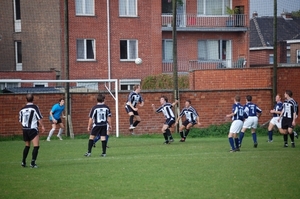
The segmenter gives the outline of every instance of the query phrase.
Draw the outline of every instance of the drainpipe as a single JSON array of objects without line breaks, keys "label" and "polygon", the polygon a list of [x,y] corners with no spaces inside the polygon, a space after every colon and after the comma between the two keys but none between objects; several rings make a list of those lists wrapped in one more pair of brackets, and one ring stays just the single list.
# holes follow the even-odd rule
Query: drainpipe
[{"label": "drainpipe", "polygon": [[[109,9],[110,11],[109,6],[110,8],[109,1],[110,0],[107,0],[107,46],[108,44],[107,50],[108,58],[107,56],[108,68],[108,79],[111,79],[111,64],[110,60],[111,62],[110,47],[110,14]],[[111,84],[109,81],[109,89],[111,89]]]}]

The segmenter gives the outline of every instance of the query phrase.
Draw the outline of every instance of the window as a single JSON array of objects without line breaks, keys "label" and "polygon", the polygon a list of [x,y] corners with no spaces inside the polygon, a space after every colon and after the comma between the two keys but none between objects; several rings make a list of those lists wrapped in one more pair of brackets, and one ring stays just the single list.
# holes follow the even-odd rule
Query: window
[{"label": "window", "polygon": [[202,61],[213,60],[230,60],[231,58],[231,41],[229,40],[199,40],[198,43],[198,60],[204,60]]},{"label": "window", "polygon": [[48,83],[36,82],[34,82],[33,85],[33,87],[40,88],[48,87]]},{"label": "window", "polygon": [[295,63],[300,63],[300,50],[298,50],[296,51],[297,55],[297,62]]},{"label": "window", "polygon": [[173,62],[173,41],[170,39],[166,39],[162,41],[162,47],[163,47],[162,51],[163,55],[162,53],[163,62]]},{"label": "window", "polygon": [[126,17],[131,16],[136,17],[137,15],[137,0],[119,0],[119,16],[128,16]]},{"label": "window", "polygon": [[162,13],[165,14],[172,14],[172,0],[162,0]]},{"label": "window", "polygon": [[269,64],[273,64],[274,62],[274,55],[273,54],[269,54]]},{"label": "window", "polygon": [[15,54],[16,66],[16,70],[18,71],[22,71],[22,43],[19,41],[15,41]]},{"label": "window", "polygon": [[141,81],[141,79],[121,79],[120,82],[120,90],[133,90],[134,85],[140,85]]},{"label": "window", "polygon": [[0,90],[2,90],[6,88],[11,88],[20,87],[20,83],[17,83],[22,79],[7,79],[10,80],[16,80],[16,82],[8,82],[10,83],[6,82],[1,82],[0,85]]},{"label": "window", "polygon": [[286,59],[287,57],[286,63],[291,63],[291,57],[289,53],[288,52]]},{"label": "window", "polygon": [[14,18],[15,32],[21,32],[21,15],[20,0],[14,0]]},{"label": "window", "polygon": [[77,60],[95,60],[95,40],[91,39],[77,39]]},{"label": "window", "polygon": [[197,14],[200,15],[226,15],[226,8],[229,7],[230,7],[231,0],[197,0]]},{"label": "window", "polygon": [[138,44],[137,40],[120,40],[120,60],[135,60],[138,56]]},{"label": "window", "polygon": [[76,15],[86,15],[93,16],[94,14],[94,0],[76,0],[75,4],[76,10]]}]

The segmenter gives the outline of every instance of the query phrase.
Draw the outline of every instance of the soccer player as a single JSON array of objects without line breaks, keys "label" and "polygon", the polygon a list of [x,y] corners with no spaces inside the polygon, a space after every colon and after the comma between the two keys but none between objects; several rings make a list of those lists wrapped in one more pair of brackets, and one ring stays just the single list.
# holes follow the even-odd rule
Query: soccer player
[{"label": "soccer player", "polygon": [[280,116],[278,119],[279,122],[282,117],[281,124],[282,128],[284,132],[284,136],[283,134],[284,140],[284,147],[288,147],[288,133],[290,136],[291,141],[291,145],[294,149],[295,146],[294,139],[293,127],[294,128],[296,124],[296,120],[298,111],[298,105],[296,101],[292,98],[293,93],[289,90],[286,90],[284,94],[285,98],[285,100],[283,104],[283,108],[281,112]]},{"label": "soccer player", "polygon": [[271,114],[273,114],[273,116],[270,122],[269,121],[268,132],[268,142],[273,142],[273,129],[275,125],[276,125],[278,129],[281,134],[284,134],[284,132],[281,127],[281,119],[279,122],[278,119],[279,117],[283,108],[283,105],[281,101],[281,97],[280,94],[277,94],[275,98],[276,103],[273,109],[271,110],[270,111]]},{"label": "soccer player", "polygon": [[50,141],[50,139],[56,129],[57,124],[58,125],[60,126],[57,136],[60,140],[63,140],[61,135],[62,135],[64,129],[64,125],[61,118],[65,118],[63,112],[65,108],[64,103],[64,99],[62,98],[60,98],[58,102],[59,103],[54,104],[50,112],[50,114],[49,119],[52,124],[52,128],[49,132],[47,139],[47,141]]},{"label": "soccer player", "polygon": [[[177,119],[175,125],[177,125],[180,119],[181,119],[184,115],[186,119],[182,124],[179,129],[181,138],[180,142],[185,142],[186,138],[189,133],[189,130],[196,124],[201,125],[199,120],[199,116],[196,110],[191,106],[191,102],[190,100],[186,100],[185,102],[185,106],[182,110]],[[184,131],[185,129],[185,133]]]},{"label": "soccer player", "polygon": [[43,116],[42,116],[38,106],[34,104],[33,103],[34,98],[33,94],[27,94],[26,96],[27,104],[20,110],[19,115],[19,121],[22,125],[23,129],[23,139],[25,143],[25,147],[23,151],[23,157],[21,165],[22,167],[26,167],[26,159],[28,155],[31,143],[31,141],[34,147],[32,153],[32,158],[30,166],[32,168],[38,168],[36,161],[38,155],[39,147],[39,130],[38,128],[40,124],[42,129],[42,134],[45,130],[42,120]]},{"label": "soccer player", "polygon": [[244,109],[242,105],[240,103],[240,96],[236,95],[234,99],[234,103],[232,106],[232,113],[231,113],[225,116],[227,117],[231,117],[232,119],[232,124],[231,124],[228,136],[229,141],[231,148],[230,152],[233,152],[240,151],[239,144],[239,139],[237,136],[237,135],[241,130],[243,126],[244,114]]},{"label": "soccer player", "polygon": [[104,157],[106,156],[107,140],[106,142],[107,130],[107,125],[109,125],[109,129],[112,130],[111,121],[111,113],[110,108],[106,105],[105,104],[105,96],[101,94],[98,94],[97,99],[97,105],[96,105],[90,110],[89,117],[88,125],[87,129],[90,133],[88,144],[88,151],[83,155],[87,157],[91,156],[91,153],[94,141],[95,136],[100,135],[100,137],[102,144],[102,152],[101,156]]},{"label": "soccer player", "polygon": [[[166,120],[164,124],[163,123],[162,132],[165,139],[164,145],[165,144],[170,144],[169,137],[170,136],[171,136],[171,132],[169,128],[175,123],[175,116],[172,109],[173,106],[178,103],[178,100],[177,100],[173,103],[172,104],[168,102],[168,98],[164,96],[163,95],[160,99],[161,106],[157,109],[156,109],[154,104],[152,104],[153,111],[156,113],[158,113],[162,112],[164,115]],[[170,138],[170,139],[171,140],[173,138]]]},{"label": "soccer player", "polygon": [[[129,129],[131,130],[135,129],[137,125],[141,122],[141,119],[138,113],[138,109],[136,106],[139,102],[139,106],[141,106],[141,108],[144,104],[144,101],[140,94],[141,89],[140,86],[141,85],[135,85],[133,89],[135,90],[133,91],[129,94],[127,102],[125,106],[125,109],[129,116],[129,121],[130,125]],[[136,119],[134,122],[134,118]]]},{"label": "soccer player", "polygon": [[251,95],[247,95],[246,98],[246,103],[244,106],[244,112],[246,113],[247,117],[247,118],[244,122],[242,130],[240,133],[239,137],[240,145],[239,147],[241,147],[243,138],[245,133],[246,129],[251,129],[252,137],[254,144],[254,148],[257,148],[258,145],[256,131],[258,124],[258,118],[261,116],[262,112],[262,111],[256,104],[252,103],[252,97]]}]

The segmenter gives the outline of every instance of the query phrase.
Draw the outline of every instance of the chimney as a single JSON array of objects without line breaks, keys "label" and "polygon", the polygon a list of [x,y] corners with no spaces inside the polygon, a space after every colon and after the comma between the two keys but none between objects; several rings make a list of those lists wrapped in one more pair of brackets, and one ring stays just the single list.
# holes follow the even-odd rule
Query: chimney
[{"label": "chimney", "polygon": [[287,12],[283,12],[281,13],[281,17],[282,17],[286,20],[294,20],[292,18],[292,14]]}]

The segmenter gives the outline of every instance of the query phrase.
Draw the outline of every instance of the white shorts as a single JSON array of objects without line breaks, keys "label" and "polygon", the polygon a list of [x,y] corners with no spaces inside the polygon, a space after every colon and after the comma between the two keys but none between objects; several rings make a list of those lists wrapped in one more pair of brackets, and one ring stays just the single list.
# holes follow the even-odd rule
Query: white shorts
[{"label": "white shorts", "polygon": [[243,121],[239,120],[234,120],[231,125],[230,128],[229,134],[230,133],[239,133],[241,130],[243,126]]},{"label": "white shorts", "polygon": [[282,119],[279,120],[279,123],[278,121],[279,117],[273,117],[270,122],[272,124],[277,126],[277,128],[281,128],[281,121]]},{"label": "white shorts", "polygon": [[250,116],[252,117],[248,117],[244,122],[243,128],[247,128],[248,129],[252,128],[256,129],[258,125],[258,117],[256,116]]}]

